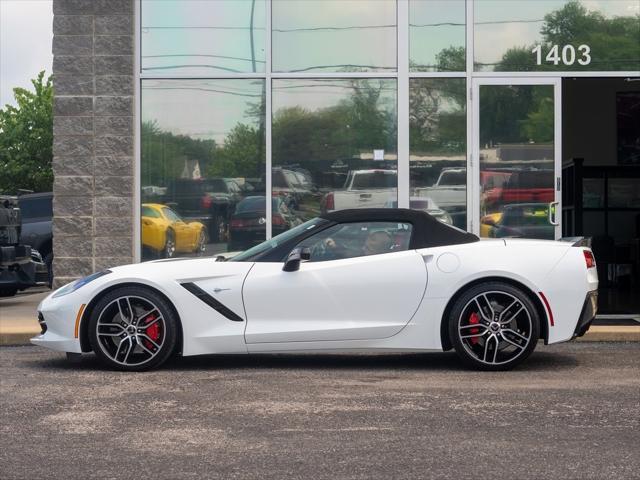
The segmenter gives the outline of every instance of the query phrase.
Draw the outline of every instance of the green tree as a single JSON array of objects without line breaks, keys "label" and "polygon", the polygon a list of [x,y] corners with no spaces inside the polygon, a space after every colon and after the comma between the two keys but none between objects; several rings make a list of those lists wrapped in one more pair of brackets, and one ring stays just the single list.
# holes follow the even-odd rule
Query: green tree
[{"label": "green tree", "polygon": [[465,79],[453,78],[421,79],[411,79],[410,88],[410,150],[415,153],[441,154],[443,155],[460,154],[464,155],[466,143],[466,102]]},{"label": "green tree", "polygon": [[41,70],[36,79],[31,80],[34,91],[21,88],[13,88],[16,106],[6,105],[4,109],[0,109],[0,192],[14,194],[20,189],[29,189],[37,192],[51,191],[53,182],[52,161],[53,127],[52,107],[53,93],[51,76],[45,79],[45,72]]}]

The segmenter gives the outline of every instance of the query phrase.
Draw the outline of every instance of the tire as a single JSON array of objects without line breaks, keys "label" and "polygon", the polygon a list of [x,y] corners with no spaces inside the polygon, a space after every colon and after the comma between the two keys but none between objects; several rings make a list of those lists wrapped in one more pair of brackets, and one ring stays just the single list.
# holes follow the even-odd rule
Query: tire
[{"label": "tire", "polygon": [[10,297],[15,296],[18,290],[17,288],[3,288],[1,289],[0,290],[0,297]]},{"label": "tire", "polygon": [[159,367],[170,357],[175,350],[178,330],[178,320],[170,304],[156,292],[144,287],[133,286],[118,288],[107,293],[101,297],[92,310],[88,326],[90,344],[98,359],[109,368],[125,371],[144,371]]},{"label": "tire", "polygon": [[535,348],[540,335],[540,317],[534,304],[524,291],[505,282],[493,281],[473,286],[463,293],[452,306],[448,320],[448,330],[451,342],[457,354],[465,364],[475,369],[492,371],[509,370],[525,360]]},{"label": "tire", "polygon": [[173,258],[176,252],[175,234],[172,229],[168,229],[166,233],[165,244],[162,253],[162,258]]},{"label": "tire", "polygon": [[216,212],[212,217],[210,221],[209,230],[209,237],[212,243],[220,243],[226,241],[226,231],[227,227],[224,215],[220,212]]},{"label": "tire", "polygon": [[45,256],[44,261],[47,267],[48,279],[48,287],[52,289],[53,281],[53,253],[51,252]]},{"label": "tire", "polygon": [[204,229],[202,229],[199,234],[194,253],[198,256],[204,256],[206,252],[207,237],[206,233]]}]

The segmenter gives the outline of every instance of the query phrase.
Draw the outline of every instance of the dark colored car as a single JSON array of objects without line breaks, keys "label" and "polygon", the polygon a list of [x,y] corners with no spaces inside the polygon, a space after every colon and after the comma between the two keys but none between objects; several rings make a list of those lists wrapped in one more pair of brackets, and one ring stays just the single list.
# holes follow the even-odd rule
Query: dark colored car
[{"label": "dark colored car", "polygon": [[491,230],[491,236],[497,238],[512,237],[523,238],[554,239],[554,226],[549,221],[549,205],[546,203],[525,203],[523,204],[513,204],[504,206],[500,220],[494,223]]},{"label": "dark colored car", "polygon": [[[237,250],[245,250],[264,241],[266,232],[266,204],[264,196],[250,196],[239,202],[230,221],[228,250],[232,251]],[[301,219],[293,214],[282,197],[272,197],[272,235],[275,236],[301,223]]]},{"label": "dark colored car", "polygon": [[27,245],[22,244],[20,240],[22,221],[21,214],[17,198],[9,196],[0,196],[0,296],[13,296],[19,291],[46,281],[46,268],[39,253]]},{"label": "dark colored car", "polygon": [[220,178],[210,178],[206,179],[177,179],[170,183],[166,194],[165,203],[175,209],[186,220],[203,222],[207,227],[210,240],[215,243],[224,241],[227,233],[228,223],[237,203],[242,199],[243,192],[239,185],[232,179]]},{"label": "dark colored car", "polygon": [[43,260],[47,267],[48,283],[51,288],[53,276],[52,265],[53,258],[52,239],[52,202],[53,196],[52,192],[42,193],[24,194],[18,197],[18,201],[22,216],[22,228],[20,240],[22,244],[28,245],[39,252]]}]

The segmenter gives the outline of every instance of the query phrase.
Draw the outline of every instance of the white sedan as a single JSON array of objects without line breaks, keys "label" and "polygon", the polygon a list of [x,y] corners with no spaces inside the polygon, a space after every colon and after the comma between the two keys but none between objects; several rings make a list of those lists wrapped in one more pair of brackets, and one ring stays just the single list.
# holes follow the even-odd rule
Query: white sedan
[{"label": "white sedan", "polygon": [[99,272],[58,289],[41,302],[38,313],[42,331],[31,343],[74,355],[92,351],[110,367],[125,370],[144,370],[159,366],[173,354],[184,355],[280,352],[400,351],[454,350],[469,366],[486,370],[508,369],[526,359],[541,339],[546,344],[568,341],[585,333],[596,313],[598,280],[593,253],[579,242],[508,239],[484,240],[438,221],[423,211],[396,209],[363,209],[332,212],[311,220],[223,262],[210,258],[177,258],[123,266]]}]

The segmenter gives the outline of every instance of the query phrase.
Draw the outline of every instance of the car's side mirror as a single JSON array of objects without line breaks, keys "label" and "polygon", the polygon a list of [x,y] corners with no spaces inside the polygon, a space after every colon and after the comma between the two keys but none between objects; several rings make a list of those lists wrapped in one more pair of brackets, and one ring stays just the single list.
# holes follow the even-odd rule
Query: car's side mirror
[{"label": "car's side mirror", "polygon": [[290,252],[285,263],[283,267],[283,271],[288,272],[293,272],[299,270],[301,261],[308,261],[311,257],[311,250],[306,247],[302,248],[296,248]]}]

